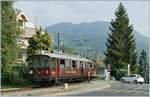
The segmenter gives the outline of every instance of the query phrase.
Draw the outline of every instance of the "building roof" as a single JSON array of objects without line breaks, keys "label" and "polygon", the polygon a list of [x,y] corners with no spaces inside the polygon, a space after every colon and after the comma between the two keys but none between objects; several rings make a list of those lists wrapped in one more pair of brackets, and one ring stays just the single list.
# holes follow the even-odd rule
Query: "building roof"
[{"label": "building roof", "polygon": [[46,51],[39,51],[34,55],[44,55],[54,58],[59,58],[64,59],[77,60],[87,62],[94,63],[94,62],[90,60],[85,58],[86,57],[82,57],[78,55],[69,54],[60,52],[55,53],[51,53]]},{"label": "building roof", "polygon": [[27,22],[28,22],[28,18],[26,17],[24,13],[22,13],[22,12],[18,14],[17,17],[18,20],[23,20]]},{"label": "building roof", "polygon": [[20,34],[20,38],[27,38],[27,39],[32,37],[32,36],[36,34],[35,31],[36,33],[35,28],[27,27],[25,27],[23,32]]}]

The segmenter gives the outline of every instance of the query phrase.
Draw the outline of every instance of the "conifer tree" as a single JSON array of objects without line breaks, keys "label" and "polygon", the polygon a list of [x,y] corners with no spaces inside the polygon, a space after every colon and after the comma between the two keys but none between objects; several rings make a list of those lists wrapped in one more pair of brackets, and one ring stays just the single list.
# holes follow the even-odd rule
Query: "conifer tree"
[{"label": "conifer tree", "polygon": [[147,55],[145,51],[143,49],[140,55],[138,63],[139,63],[138,73],[143,76],[146,82],[150,81],[149,80],[149,66],[147,58]]},{"label": "conifer tree", "polygon": [[131,64],[131,72],[135,72],[136,64],[136,60],[137,56],[135,48],[135,41],[133,33],[133,29],[132,25],[129,24],[129,19],[125,9],[122,3],[120,3],[118,8],[117,9],[115,13],[115,19],[111,21],[111,27],[109,27],[109,28],[112,33],[110,33],[108,38],[107,39],[106,45],[107,49],[105,53],[105,64],[110,64],[111,68],[111,76],[113,76],[118,80],[124,75],[127,73],[127,68],[128,64]]}]

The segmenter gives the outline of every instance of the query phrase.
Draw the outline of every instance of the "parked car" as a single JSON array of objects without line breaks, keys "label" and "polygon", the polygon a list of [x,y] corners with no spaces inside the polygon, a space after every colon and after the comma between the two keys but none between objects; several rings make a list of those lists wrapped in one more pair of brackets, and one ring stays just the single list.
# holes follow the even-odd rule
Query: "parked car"
[{"label": "parked car", "polygon": [[129,74],[131,75],[127,75],[121,78],[121,82],[123,83],[128,82],[128,83],[132,82],[136,84],[139,83],[143,84],[144,83],[144,79],[141,75],[137,74]]}]

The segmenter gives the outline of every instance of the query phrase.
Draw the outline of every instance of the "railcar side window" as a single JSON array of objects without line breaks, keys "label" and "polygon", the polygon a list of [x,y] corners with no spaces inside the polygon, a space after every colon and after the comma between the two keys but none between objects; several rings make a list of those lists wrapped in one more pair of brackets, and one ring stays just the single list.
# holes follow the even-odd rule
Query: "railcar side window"
[{"label": "railcar side window", "polygon": [[89,66],[89,64],[87,63],[85,63],[85,68],[88,68]]},{"label": "railcar side window", "polygon": [[74,61],[72,61],[72,68],[76,68],[76,62]]},{"label": "railcar side window", "polygon": [[81,61],[80,64],[81,65],[82,65],[83,70],[85,67],[85,62]]},{"label": "railcar side window", "polygon": [[84,62],[80,61],[80,67],[83,68],[83,63]]},{"label": "railcar side window", "polygon": [[65,69],[65,60],[61,59],[60,62],[60,66],[61,70]]},{"label": "railcar side window", "polygon": [[66,59],[65,62],[65,69],[70,69],[70,62],[71,64],[70,60]]},{"label": "railcar side window", "polygon": [[57,67],[55,67],[56,65],[56,58],[52,58],[51,65],[52,70],[53,69]]},{"label": "railcar side window", "polygon": [[90,68],[94,67],[92,65],[92,64],[90,64]]}]

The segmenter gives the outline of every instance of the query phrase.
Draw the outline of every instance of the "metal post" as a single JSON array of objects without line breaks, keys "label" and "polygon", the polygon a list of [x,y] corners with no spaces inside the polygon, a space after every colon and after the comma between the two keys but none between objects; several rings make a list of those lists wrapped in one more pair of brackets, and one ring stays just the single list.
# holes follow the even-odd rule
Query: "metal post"
[{"label": "metal post", "polygon": [[96,48],[95,55],[95,62],[97,62],[97,50]]},{"label": "metal post", "polygon": [[58,33],[58,52],[60,52],[60,33]]},{"label": "metal post", "polygon": [[128,64],[128,76],[130,73],[130,64]]}]

